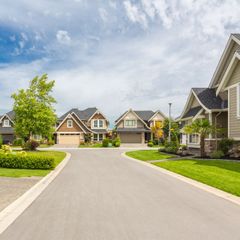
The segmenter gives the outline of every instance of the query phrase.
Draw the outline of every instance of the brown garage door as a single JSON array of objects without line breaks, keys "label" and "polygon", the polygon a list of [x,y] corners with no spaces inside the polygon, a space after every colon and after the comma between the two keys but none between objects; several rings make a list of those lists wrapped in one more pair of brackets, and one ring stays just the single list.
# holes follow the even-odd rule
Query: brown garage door
[{"label": "brown garage door", "polygon": [[69,134],[67,135],[59,135],[58,138],[58,144],[74,144],[79,145],[80,141],[80,135],[73,135]]},{"label": "brown garage door", "polygon": [[122,143],[141,143],[142,141],[142,137],[141,133],[120,133],[119,136],[121,140]]}]

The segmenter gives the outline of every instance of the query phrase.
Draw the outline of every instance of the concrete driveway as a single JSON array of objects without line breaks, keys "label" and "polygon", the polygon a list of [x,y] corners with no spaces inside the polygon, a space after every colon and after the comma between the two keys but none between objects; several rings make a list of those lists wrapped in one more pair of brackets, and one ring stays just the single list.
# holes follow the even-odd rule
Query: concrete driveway
[{"label": "concrete driveway", "polygon": [[41,195],[0,237],[1,240],[89,240],[189,240],[229,240],[240,240],[240,207],[234,204],[202,190],[143,165],[127,159],[123,159],[120,155],[122,150],[110,150],[98,149],[92,150],[81,149],[77,150],[71,150],[72,158],[61,174],[57,177]]}]

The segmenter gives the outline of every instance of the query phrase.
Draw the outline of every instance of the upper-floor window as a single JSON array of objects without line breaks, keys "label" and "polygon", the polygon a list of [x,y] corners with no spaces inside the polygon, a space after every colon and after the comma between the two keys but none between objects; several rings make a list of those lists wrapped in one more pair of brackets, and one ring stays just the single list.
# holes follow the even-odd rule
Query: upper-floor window
[{"label": "upper-floor window", "polygon": [[73,126],[73,122],[70,118],[68,121],[67,119],[67,128],[72,128]]},{"label": "upper-floor window", "polygon": [[103,121],[102,119],[97,119],[95,120],[94,120],[93,124],[94,128],[103,128],[103,124],[104,126]]},{"label": "upper-floor window", "polygon": [[125,120],[124,125],[126,127],[136,127],[137,123],[137,121],[135,120]]},{"label": "upper-floor window", "polygon": [[10,123],[9,119],[4,119],[3,123],[3,127],[10,127],[11,126]]}]

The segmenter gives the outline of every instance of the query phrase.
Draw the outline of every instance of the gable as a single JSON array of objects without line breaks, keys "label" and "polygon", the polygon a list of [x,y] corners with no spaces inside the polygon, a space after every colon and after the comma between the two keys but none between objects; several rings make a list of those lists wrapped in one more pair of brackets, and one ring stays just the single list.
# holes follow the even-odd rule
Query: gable
[{"label": "gable", "polygon": [[234,70],[233,71],[233,72],[227,84],[226,83],[226,87],[228,87],[238,83],[240,83],[240,62],[239,60]]},{"label": "gable", "polygon": [[[74,118],[70,116],[66,118],[65,119],[61,124],[61,125],[57,130],[57,132],[84,132],[83,128],[79,122],[76,122],[78,121]],[[73,122],[73,126],[72,128],[68,128],[67,126],[67,122],[68,120],[72,120]]]},{"label": "gable", "polygon": [[2,116],[0,124],[0,126],[4,126],[3,125],[4,120],[9,120],[9,123],[11,127],[13,127],[13,123],[11,119],[6,115]]},{"label": "gable", "polygon": [[158,112],[151,120],[152,121],[164,121],[165,118]]}]

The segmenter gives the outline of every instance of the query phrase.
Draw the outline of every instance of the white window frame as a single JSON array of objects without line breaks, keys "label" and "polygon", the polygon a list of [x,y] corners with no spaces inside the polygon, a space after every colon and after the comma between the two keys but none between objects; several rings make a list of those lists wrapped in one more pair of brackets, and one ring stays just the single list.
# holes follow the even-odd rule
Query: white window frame
[{"label": "white window frame", "polygon": [[[135,119],[128,119],[124,120],[124,127],[129,128],[133,128],[137,127],[137,120]],[[134,121],[134,124],[129,124],[131,121],[133,123]]]},{"label": "white window frame", "polygon": [[[188,139],[188,143],[191,144],[198,144],[196,145],[200,144],[200,136],[197,134],[189,134]],[[190,141],[191,137],[191,136],[195,136],[197,140],[196,142],[192,142]]]},{"label": "white window frame", "polygon": [[96,129],[100,129],[104,128],[104,120],[102,119],[94,119],[93,122],[93,128]]},{"label": "white window frame", "polygon": [[237,104],[236,102],[237,110],[237,118],[240,118],[240,84],[238,84],[236,89],[237,93],[236,95],[237,97]]},{"label": "white window frame", "polygon": [[[103,134],[99,133],[101,134],[94,134],[93,137],[93,141],[98,142],[102,141],[103,139]],[[100,138],[100,136],[101,136],[101,137]]]},{"label": "white window frame", "polygon": [[[3,122],[3,127],[11,127],[10,122],[10,120],[8,119],[4,119]],[[6,123],[7,121],[7,125]]]},{"label": "white window frame", "polygon": [[68,119],[67,122],[67,128],[73,128],[73,120],[72,119]]}]

